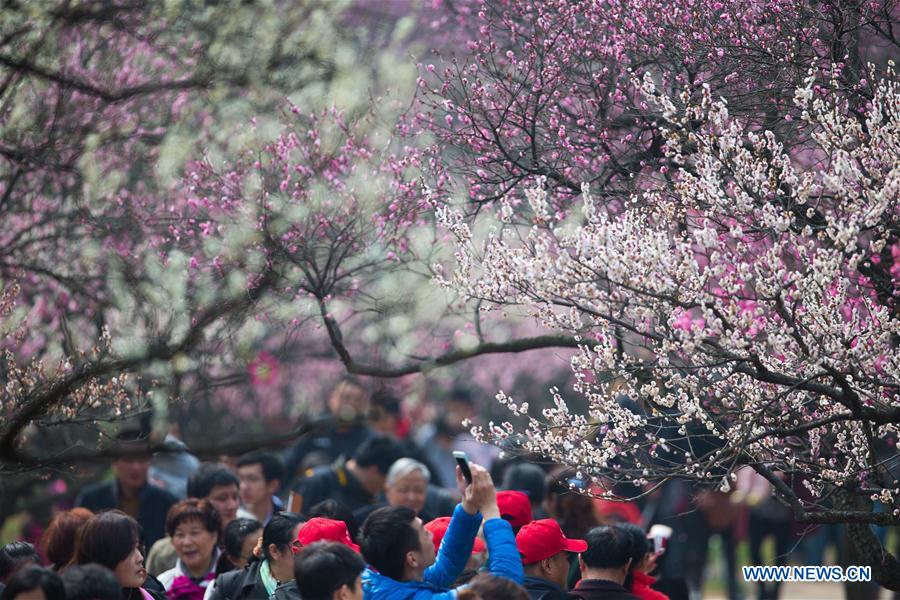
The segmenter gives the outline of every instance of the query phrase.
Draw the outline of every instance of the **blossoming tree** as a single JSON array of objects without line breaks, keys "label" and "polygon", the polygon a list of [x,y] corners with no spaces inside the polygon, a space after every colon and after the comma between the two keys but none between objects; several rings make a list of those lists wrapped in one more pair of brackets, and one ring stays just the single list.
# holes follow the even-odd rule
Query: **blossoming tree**
[{"label": "blossoming tree", "polygon": [[[727,492],[738,468],[747,464],[768,480],[801,522],[848,523],[856,544],[882,584],[897,587],[900,564],[880,547],[867,525],[900,523],[900,495],[894,474],[896,458],[880,446],[896,434],[900,393],[900,312],[900,86],[891,70],[872,84],[871,102],[861,115],[837,89],[818,92],[812,76],[797,91],[793,102],[813,140],[807,154],[792,157],[771,131],[750,127],[707,88],[698,103],[661,94],[648,74],[634,89],[655,110],[664,153],[677,169],[657,176],[653,187],[624,200],[622,213],[606,211],[587,184],[565,214],[554,211],[543,180],[523,190],[528,204],[517,209],[503,200],[493,216],[471,221],[450,206],[440,206],[439,218],[458,240],[457,262],[439,281],[489,311],[524,305],[545,328],[578,336],[582,345],[570,365],[589,410],[575,415],[556,391],[552,406],[537,415],[501,392],[497,398],[515,414],[529,416],[520,447],[574,466],[589,476],[635,482],[649,489],[669,476],[712,483]],[[517,433],[510,424],[494,424],[480,435],[501,440]],[[629,408],[612,391],[612,384],[640,406]],[[871,265],[881,266],[881,281],[873,281]],[[872,511],[872,500],[882,501],[884,512]]]},{"label": "blossoming tree", "polygon": [[674,95],[688,89],[696,95],[707,84],[714,96],[728,99],[731,112],[770,130],[790,148],[806,140],[790,95],[813,67],[826,74],[834,64],[836,81],[855,107],[870,98],[865,85],[867,61],[881,64],[899,51],[895,32],[898,15],[897,0],[854,2],[676,0],[641,0],[634,2],[599,2],[474,0],[452,3],[439,22],[443,28],[466,31],[460,37],[468,52],[423,60],[418,118],[445,152],[446,168],[466,180],[468,196],[476,203],[492,203],[531,177],[543,176],[556,191],[550,203],[563,203],[567,194],[579,194],[582,182],[590,183],[599,201],[609,205],[638,186],[642,175],[666,161],[655,120],[631,85],[632,72],[654,72],[660,89]]},{"label": "blossoming tree", "polygon": [[[0,125],[0,282],[9,310],[2,327],[3,364],[0,368],[0,469],[14,473],[50,464],[68,464],[98,451],[97,432],[108,432],[107,426],[152,408],[163,423],[172,398],[189,398],[186,382],[201,380],[207,389],[246,385],[264,332],[241,336],[244,346],[223,348],[237,329],[259,311],[258,302],[278,278],[273,264],[254,263],[250,269],[234,263],[217,278],[201,278],[180,230],[193,231],[193,223],[178,223],[176,216],[190,212],[197,199],[184,184],[185,163],[202,156],[220,161],[277,136],[278,110],[289,96],[310,106],[327,89],[336,102],[342,94],[356,96],[354,86],[370,80],[365,67],[345,60],[364,44],[353,32],[341,28],[342,11],[325,4],[143,3],[84,2],[14,3],[5,8],[0,28]],[[199,359],[227,356],[228,372]],[[312,181],[325,170],[312,164],[299,176]],[[3,498],[14,499],[16,494],[4,488]]]},{"label": "blossoming tree", "polygon": [[[0,466],[6,473],[71,462],[97,450],[96,430],[152,408],[159,434],[173,408],[188,410],[213,444],[224,438],[211,434],[215,420],[225,429],[240,422],[239,435],[280,426],[291,435],[285,416],[304,417],[320,388],[345,368],[360,374],[398,376],[492,351],[556,345],[556,338],[496,343],[496,336],[475,349],[454,347],[462,323],[432,327],[448,315],[440,292],[427,285],[434,233],[420,213],[419,148],[398,146],[392,130],[395,115],[409,100],[394,107],[386,87],[413,88],[414,72],[380,31],[409,44],[401,16],[328,3],[110,3],[89,1],[11,6],[0,26],[0,68],[7,83],[0,91],[0,284],[18,291],[7,323],[15,334],[2,340],[8,356],[0,373]],[[84,401],[72,401],[72,394],[115,379],[121,394],[89,393]],[[378,56],[368,63],[353,57]]]},{"label": "blossoming tree", "polygon": [[[210,414],[233,414],[245,429],[255,415],[284,423],[284,402],[321,384],[320,368],[329,361],[357,374],[393,379],[480,357],[555,347],[576,348],[577,386],[593,407],[589,416],[570,415],[560,402],[540,450],[590,469],[613,466],[613,477],[649,480],[668,474],[727,483],[736,463],[803,478],[819,500],[793,505],[806,519],[887,522],[895,515],[836,508],[829,498],[845,488],[851,499],[890,489],[874,482],[878,468],[863,469],[855,423],[871,422],[879,440],[896,381],[889,328],[896,323],[896,207],[889,202],[895,109],[890,84],[877,84],[862,63],[894,49],[895,0],[826,4],[807,2],[708,1],[597,3],[458,1],[419,16],[466,43],[467,54],[417,81],[422,93],[406,116],[384,90],[416,75],[398,68],[397,52],[381,52],[380,30],[405,40],[399,15],[382,29],[360,10],[332,12],[313,3],[61,3],[39,11],[17,10],[1,24],[0,63],[9,84],[1,89],[4,125],[0,139],[0,279],[20,282],[18,317],[28,323],[6,371],[25,383],[1,396],[0,455],[16,468],[69,460],[74,454],[46,452],[28,436],[36,424],[118,419],[117,405],[67,402],[111,377],[126,413],[145,397],[164,416],[171,395],[219,408],[198,418],[207,429]],[[470,214],[438,213],[460,240],[462,270],[447,281],[450,294],[427,284],[447,257],[446,232],[435,228],[431,204],[420,194],[425,179],[444,201],[463,183]],[[466,245],[493,203],[504,221],[483,255]],[[640,416],[607,403],[604,385],[612,378],[646,406]],[[533,310],[540,320],[524,327],[502,317],[516,303]],[[790,97],[811,66],[818,70],[796,105]],[[709,454],[691,453],[686,442],[715,441]],[[652,74],[656,90],[633,82],[635,70]],[[826,319],[839,306],[847,334]],[[684,88],[689,93],[673,107],[663,99]],[[33,355],[60,367],[40,372]],[[353,38],[350,47],[333,47],[343,34]],[[843,362],[828,363],[847,341]],[[731,117],[712,98],[726,97]]]}]

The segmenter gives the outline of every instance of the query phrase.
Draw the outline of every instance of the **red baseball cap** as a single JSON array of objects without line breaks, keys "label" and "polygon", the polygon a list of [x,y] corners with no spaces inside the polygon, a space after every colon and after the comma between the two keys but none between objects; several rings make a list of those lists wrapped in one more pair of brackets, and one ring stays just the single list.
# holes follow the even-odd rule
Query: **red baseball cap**
[{"label": "red baseball cap", "polygon": [[572,552],[585,552],[588,546],[584,540],[566,538],[557,522],[552,519],[541,519],[525,525],[516,536],[516,543],[524,564],[531,564],[551,557],[563,551]]},{"label": "red baseball cap", "polygon": [[[439,517],[425,524],[424,528],[432,533],[435,552],[437,552],[449,525],[451,517]],[[484,552],[486,549],[486,545],[480,538],[476,537],[474,541],[473,554]]]},{"label": "red baseball cap", "polygon": [[298,533],[297,540],[305,546],[320,541],[324,541],[337,542],[345,545],[357,552],[360,552],[359,546],[354,543],[350,537],[346,524],[342,521],[319,517],[315,517],[306,522],[300,529]]},{"label": "red baseball cap", "polygon": [[530,501],[528,497],[525,493],[518,491],[507,490],[497,492],[496,496],[499,509],[502,518],[509,521],[514,531],[518,531],[524,526],[533,520],[532,510]]}]

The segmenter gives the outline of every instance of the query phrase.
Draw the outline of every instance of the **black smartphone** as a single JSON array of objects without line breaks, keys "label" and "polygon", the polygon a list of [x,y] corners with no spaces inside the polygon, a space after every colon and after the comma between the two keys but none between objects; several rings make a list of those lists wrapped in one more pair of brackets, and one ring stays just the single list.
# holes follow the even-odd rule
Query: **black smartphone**
[{"label": "black smartphone", "polygon": [[466,453],[461,451],[454,451],[453,456],[458,464],[467,483],[472,484],[472,477],[471,470],[469,466],[468,458]]}]

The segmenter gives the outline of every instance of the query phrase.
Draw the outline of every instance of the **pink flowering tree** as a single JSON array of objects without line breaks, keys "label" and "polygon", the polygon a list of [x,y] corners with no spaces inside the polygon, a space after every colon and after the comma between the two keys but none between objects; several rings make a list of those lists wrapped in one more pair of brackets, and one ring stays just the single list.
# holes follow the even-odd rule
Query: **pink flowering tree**
[{"label": "pink flowering tree", "polygon": [[[439,219],[457,238],[457,261],[439,282],[488,310],[524,307],[546,328],[578,337],[581,347],[571,362],[577,392],[588,403],[587,413],[573,413],[562,395],[554,390],[550,407],[538,413],[500,391],[497,399],[514,414],[528,418],[526,431],[495,423],[477,434],[499,440],[521,432],[521,448],[573,466],[589,477],[635,482],[648,491],[671,476],[712,484],[726,492],[734,485],[736,469],[748,465],[765,478],[802,523],[848,523],[852,539],[880,582],[895,589],[900,583],[900,564],[878,544],[867,524],[900,523],[900,491],[890,471],[894,460],[881,446],[896,436],[900,387],[898,348],[900,288],[900,170],[900,88],[891,69],[871,85],[871,100],[863,114],[841,93],[838,79],[827,95],[818,93],[811,75],[792,99],[812,142],[808,154],[795,158],[771,131],[753,128],[707,88],[698,102],[661,93],[650,75],[635,83],[644,101],[656,111],[665,157],[678,168],[658,177],[653,188],[621,201],[625,210],[611,215],[586,183],[565,214],[554,211],[551,194],[542,180],[522,189],[527,205],[517,209],[506,201],[474,221],[449,205],[439,206]],[[877,283],[869,274],[874,263],[887,279]],[[619,393],[638,403],[630,408],[616,400]],[[872,500],[883,502],[883,512],[872,511]]]},{"label": "pink flowering tree", "polygon": [[[310,15],[305,10],[279,14],[286,30],[270,29],[272,16],[224,7],[167,12],[159,3],[50,2],[38,9],[16,5],[6,9],[0,53],[0,66],[4,78],[2,110],[0,209],[4,226],[0,236],[0,275],[5,279],[19,277],[23,293],[34,300],[36,318],[48,325],[46,332],[35,326],[25,351],[42,349],[49,342],[47,332],[59,329],[59,315],[66,314],[71,328],[80,325],[96,333],[109,300],[106,274],[115,268],[115,262],[135,260],[141,244],[153,235],[135,215],[142,207],[154,205],[176,179],[181,153],[204,144],[218,145],[210,126],[229,99],[255,92],[262,106],[280,101],[289,90],[279,90],[267,79],[292,74],[278,70],[279,63],[292,59],[282,45],[291,28]],[[253,26],[272,39],[270,53],[252,53]],[[228,61],[232,54],[255,56],[274,65],[268,69],[248,61]],[[307,82],[328,76],[311,59],[305,62],[310,71]],[[247,76],[255,68],[257,80]]]},{"label": "pink flowering tree", "polygon": [[[312,107],[325,92],[364,97],[352,86],[372,81],[365,68],[345,60],[368,43],[344,27],[347,16],[323,3],[278,3],[262,6],[228,2],[205,5],[148,2],[114,3],[89,1],[6,6],[0,39],[0,72],[5,83],[0,90],[0,285],[15,290],[14,335],[2,339],[8,361],[1,370],[0,455],[4,469],[19,471],[50,463],[66,464],[96,448],[97,432],[152,408],[164,427],[168,407],[181,408],[199,387],[209,390],[252,385],[261,394],[281,393],[279,377],[261,376],[259,356],[271,367],[272,348],[262,345],[263,333],[245,336],[239,329],[263,322],[259,302],[281,275],[273,262],[225,262],[215,274],[184,236],[200,229],[177,220],[201,209],[184,180],[187,162],[205,155],[219,163],[277,136],[278,113],[288,95]],[[322,358],[329,347],[294,336],[270,344],[285,357]],[[86,385],[103,385],[132,372],[126,395],[94,395],[85,403],[72,401],[72,393]],[[226,366],[216,363],[222,342],[244,338]],[[314,179],[326,166],[310,165],[298,178]],[[246,242],[255,261],[266,240]],[[373,26],[383,17],[374,12],[367,17]],[[67,425],[77,425],[78,435],[69,436]],[[250,122],[259,114],[259,130]]]},{"label": "pink flowering tree", "polygon": [[[522,327],[493,327],[490,336],[481,330],[481,314],[447,301],[445,294],[430,283],[432,263],[442,247],[433,227],[431,206],[421,192],[421,178],[430,155],[396,136],[380,148],[372,143],[378,121],[375,114],[357,116],[352,125],[335,109],[307,115],[296,106],[288,106],[283,117],[283,129],[279,136],[220,168],[205,160],[190,165],[185,200],[176,201],[183,211],[165,215],[174,222],[164,246],[175,256],[187,256],[193,284],[204,289],[236,271],[250,273],[261,264],[278,264],[278,282],[269,297],[258,304],[255,322],[221,342],[243,344],[254,336],[290,341],[276,352],[251,359],[254,393],[263,393],[274,381],[257,376],[256,367],[294,373],[310,368],[292,348],[301,342],[324,357],[337,358],[345,371],[362,376],[397,379],[488,354],[502,354],[575,344],[571,338],[530,333]],[[212,360],[241,351],[234,348],[207,353]],[[233,409],[257,410],[266,404],[245,402]]]},{"label": "pink flowering tree", "polygon": [[513,193],[529,178],[541,176],[558,192],[549,201],[561,206],[569,195],[579,195],[582,183],[589,183],[599,201],[619,211],[622,192],[638,190],[645,175],[668,163],[655,116],[632,84],[632,73],[653,73],[660,89],[672,95],[686,91],[698,99],[707,85],[714,97],[727,99],[732,113],[773,132],[788,148],[806,141],[792,96],[812,68],[819,69],[818,85],[833,76],[855,111],[871,99],[865,63],[881,63],[898,53],[896,26],[898,6],[895,0],[851,2],[681,0],[677,1],[598,2],[474,0],[453,3],[431,24],[441,30],[464,31],[465,52],[422,60],[417,123],[433,135],[444,156],[448,171],[464,179],[469,197],[478,205]]},{"label": "pink flowering tree", "polygon": [[[332,380],[344,372],[393,376],[422,372],[484,353],[557,345],[557,337],[506,341],[515,336],[479,333],[472,310],[457,316],[438,289],[428,284],[437,241],[418,182],[422,172],[437,169],[413,142],[395,137],[393,122],[409,98],[398,104],[384,89],[415,78],[412,64],[403,69],[385,33],[395,27],[408,49],[410,35],[402,33],[402,12],[338,11],[326,3],[277,3],[265,6],[226,2],[208,6],[84,1],[49,3],[37,11],[13,5],[2,25],[0,68],[8,84],[1,89],[3,122],[0,141],[0,281],[9,288],[16,281],[15,336],[3,338],[8,360],[0,376],[5,390],[0,407],[0,468],[17,473],[119,450],[105,438],[113,425],[153,410],[155,439],[164,433],[168,414],[186,411],[199,426],[189,441],[196,448],[220,449],[239,422],[238,435],[275,431],[286,438],[302,430],[303,420]],[[74,401],[72,395],[115,380],[124,392]],[[378,62],[347,58],[376,55]]]}]

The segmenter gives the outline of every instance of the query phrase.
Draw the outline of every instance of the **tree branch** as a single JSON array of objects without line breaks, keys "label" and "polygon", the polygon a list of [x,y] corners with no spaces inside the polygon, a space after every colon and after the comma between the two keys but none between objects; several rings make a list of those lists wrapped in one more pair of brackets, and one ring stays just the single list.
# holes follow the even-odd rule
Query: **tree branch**
[{"label": "tree branch", "polygon": [[109,360],[90,361],[77,367],[66,376],[34,388],[26,395],[17,412],[12,415],[0,431],[0,460],[15,461],[21,458],[16,443],[23,429],[35,419],[60,402],[80,386],[92,380],[116,374],[129,372],[157,361],[169,360],[181,353],[188,352],[200,342],[206,329],[223,317],[240,312],[252,306],[276,280],[276,273],[270,269],[263,273],[254,286],[244,295],[217,303],[204,310],[196,317],[186,335],[176,344],[163,339],[156,339],[144,353],[128,358]]},{"label": "tree branch", "polygon": [[578,348],[579,342],[572,337],[557,335],[538,336],[502,342],[485,342],[468,349],[460,349],[445,353],[429,359],[405,364],[397,367],[383,366],[361,363],[353,359],[343,340],[343,335],[337,322],[328,312],[324,300],[319,299],[320,314],[325,324],[331,344],[348,371],[353,374],[389,378],[395,378],[416,373],[423,373],[433,369],[449,365],[482,355],[493,354],[516,353],[545,348]]},{"label": "tree branch", "polygon": [[12,468],[0,460],[0,471],[14,472],[22,467],[29,470],[110,458],[118,458],[130,456],[187,451],[202,459],[214,459],[223,454],[230,455],[239,455],[253,450],[278,447],[310,433],[321,429],[330,422],[330,418],[302,423],[288,432],[277,434],[266,432],[251,436],[239,436],[198,444],[192,444],[186,448],[179,444],[146,440],[124,444],[116,444],[98,449],[78,445],[52,457],[36,457],[22,453],[18,454]]}]

